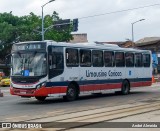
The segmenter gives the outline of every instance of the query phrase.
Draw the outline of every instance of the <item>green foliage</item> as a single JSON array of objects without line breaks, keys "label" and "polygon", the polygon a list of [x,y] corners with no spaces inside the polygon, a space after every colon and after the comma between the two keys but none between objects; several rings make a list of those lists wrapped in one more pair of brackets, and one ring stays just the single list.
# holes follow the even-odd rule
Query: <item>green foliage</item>
[{"label": "green foliage", "polygon": [[[0,13],[0,59],[1,59],[5,58],[3,57],[10,53],[11,47],[14,43],[22,41],[41,41],[41,23],[42,21],[41,16],[38,16],[31,12],[29,15],[19,17],[12,14],[12,12],[8,13]],[[52,25],[53,25],[54,21],[60,20],[58,13],[54,11],[52,15],[46,15],[44,18],[44,28],[47,28],[49,29],[45,31],[45,40],[53,40],[58,42],[67,41],[71,40],[72,38],[71,32],[71,28],[60,31],[53,30],[55,29],[53,28],[48,28],[49,27]]]}]

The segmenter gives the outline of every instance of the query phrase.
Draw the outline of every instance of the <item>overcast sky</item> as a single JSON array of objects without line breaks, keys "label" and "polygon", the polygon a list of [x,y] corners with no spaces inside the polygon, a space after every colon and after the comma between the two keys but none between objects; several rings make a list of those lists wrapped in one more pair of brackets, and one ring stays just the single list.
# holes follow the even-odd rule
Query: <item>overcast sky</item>
[{"label": "overcast sky", "polygon": [[[94,17],[86,19],[79,19],[79,31],[76,33],[88,33],[88,41],[124,41],[127,39],[131,39],[131,23],[136,21],[140,19],[145,19],[145,21],[137,22],[139,23],[134,24],[134,31],[135,41],[145,37],[160,37],[160,5],[157,6],[136,10],[108,15],[98,16],[100,17]],[[69,19],[79,18],[87,16],[105,13],[109,12],[113,12],[118,10],[122,10],[155,4],[160,4],[160,0],[57,0],[51,3],[50,3],[44,7],[44,14],[50,14],[54,11],[58,12],[62,19],[66,19],[71,18]],[[37,15],[41,15],[41,6],[50,0],[0,0],[0,13],[12,11],[14,15],[22,16],[23,15],[27,15],[31,12],[33,12]]]}]

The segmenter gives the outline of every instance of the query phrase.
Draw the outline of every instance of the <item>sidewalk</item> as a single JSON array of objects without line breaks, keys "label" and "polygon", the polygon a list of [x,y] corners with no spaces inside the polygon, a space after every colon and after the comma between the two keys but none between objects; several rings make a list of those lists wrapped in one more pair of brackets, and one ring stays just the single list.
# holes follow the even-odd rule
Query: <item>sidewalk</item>
[{"label": "sidewalk", "polygon": [[152,87],[160,86],[160,82],[155,82],[157,83],[152,83],[152,84],[151,88]]},{"label": "sidewalk", "polygon": [[160,75],[153,75],[156,82],[160,82]]},{"label": "sidewalk", "polygon": [[0,89],[2,93],[6,93],[10,92],[9,87],[0,87]]}]

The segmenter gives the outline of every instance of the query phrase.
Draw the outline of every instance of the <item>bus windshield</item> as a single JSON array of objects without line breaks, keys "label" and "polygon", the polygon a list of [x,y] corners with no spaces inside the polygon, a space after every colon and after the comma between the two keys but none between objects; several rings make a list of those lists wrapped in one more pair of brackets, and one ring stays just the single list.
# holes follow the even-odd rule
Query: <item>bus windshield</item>
[{"label": "bus windshield", "polygon": [[36,52],[22,53],[19,52],[12,54],[12,76],[43,76],[47,74],[47,66],[46,57],[46,53],[39,53],[35,51]]}]

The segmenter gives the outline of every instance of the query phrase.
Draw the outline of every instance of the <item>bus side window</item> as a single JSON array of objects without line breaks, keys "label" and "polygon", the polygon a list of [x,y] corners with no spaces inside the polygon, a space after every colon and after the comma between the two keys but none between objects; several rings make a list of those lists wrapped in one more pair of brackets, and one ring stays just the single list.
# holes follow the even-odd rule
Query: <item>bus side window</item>
[{"label": "bus side window", "polygon": [[135,53],[135,67],[142,67],[142,54],[140,53]]},{"label": "bus side window", "polygon": [[93,67],[103,67],[104,63],[103,62],[103,51],[95,50],[93,50],[92,53],[92,61]]},{"label": "bus side window", "polygon": [[89,50],[82,50],[81,48],[80,53],[80,65],[83,67],[90,67],[91,65],[91,51]]},{"label": "bus side window", "polygon": [[125,56],[126,63],[126,67],[134,67],[134,54],[132,53],[126,53]]},{"label": "bus side window", "polygon": [[104,59],[105,67],[113,67],[114,65],[114,53],[111,51],[104,51]]},{"label": "bus side window", "polygon": [[115,55],[115,61],[116,67],[124,67],[125,66],[124,53],[122,52],[116,52]]},{"label": "bus side window", "polygon": [[78,67],[79,66],[79,62],[78,49],[68,48],[66,50],[66,65],[69,67]]},{"label": "bus side window", "polygon": [[143,54],[143,66],[146,67],[150,67],[150,62],[151,64],[150,60],[151,62],[150,58],[151,60],[150,54]]}]

